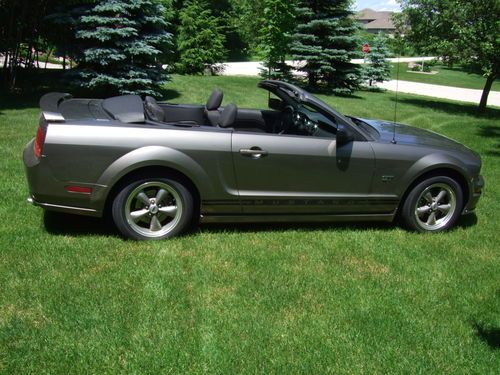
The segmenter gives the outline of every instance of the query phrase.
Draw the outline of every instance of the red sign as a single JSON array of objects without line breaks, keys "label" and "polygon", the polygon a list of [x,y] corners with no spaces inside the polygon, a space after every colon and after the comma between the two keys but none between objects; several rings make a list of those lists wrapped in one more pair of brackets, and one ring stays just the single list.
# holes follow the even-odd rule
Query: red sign
[{"label": "red sign", "polygon": [[370,48],[368,43],[365,43],[364,45],[363,43],[362,52],[366,54],[370,52]]}]

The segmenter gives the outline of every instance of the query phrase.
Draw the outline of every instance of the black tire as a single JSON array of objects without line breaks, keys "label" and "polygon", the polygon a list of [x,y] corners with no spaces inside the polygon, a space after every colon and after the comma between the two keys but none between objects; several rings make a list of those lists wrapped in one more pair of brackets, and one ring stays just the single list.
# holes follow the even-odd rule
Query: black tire
[{"label": "black tire", "polygon": [[122,235],[128,238],[138,240],[156,240],[168,238],[178,235],[187,229],[193,221],[194,205],[192,194],[184,185],[173,179],[160,177],[150,177],[131,182],[122,188],[113,201],[112,208],[112,215],[114,223]]},{"label": "black tire", "polygon": [[404,223],[409,229],[421,232],[439,232],[448,230],[455,224],[461,213],[463,205],[463,194],[462,189],[458,183],[452,178],[444,176],[438,176],[429,178],[419,183],[411,190],[402,206],[401,217]]}]

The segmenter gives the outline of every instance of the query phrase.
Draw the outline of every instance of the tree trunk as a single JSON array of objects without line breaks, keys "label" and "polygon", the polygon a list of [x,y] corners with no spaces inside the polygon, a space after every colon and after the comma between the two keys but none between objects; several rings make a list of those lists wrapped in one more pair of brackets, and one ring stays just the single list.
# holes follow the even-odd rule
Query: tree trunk
[{"label": "tree trunk", "polygon": [[311,87],[316,87],[317,80],[316,75],[315,73],[309,72],[308,73],[308,85]]},{"label": "tree trunk", "polygon": [[26,50],[26,57],[24,63],[24,68],[30,69],[33,67],[32,60],[32,46],[30,42]]},{"label": "tree trunk", "polygon": [[46,52],[47,54],[45,60],[45,64],[44,68],[46,71],[47,67],[48,61],[53,51],[53,48],[51,48]]},{"label": "tree trunk", "polygon": [[486,83],[483,90],[479,106],[479,111],[484,111],[487,105],[488,97],[492,87],[493,83],[497,77],[497,73],[492,73],[487,76],[487,78]]},{"label": "tree trunk", "polygon": [[10,55],[10,51],[6,50],[4,56],[3,70],[6,71],[7,69]]}]

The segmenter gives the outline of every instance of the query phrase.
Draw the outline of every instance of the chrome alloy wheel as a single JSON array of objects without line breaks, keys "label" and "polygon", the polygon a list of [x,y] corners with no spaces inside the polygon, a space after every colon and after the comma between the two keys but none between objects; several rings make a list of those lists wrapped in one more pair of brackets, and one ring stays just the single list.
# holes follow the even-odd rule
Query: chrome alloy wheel
[{"label": "chrome alloy wheel", "polygon": [[449,185],[442,183],[436,183],[427,187],[420,195],[417,201],[414,212],[417,225],[428,231],[434,231],[442,228],[447,225],[454,215],[455,211],[457,208],[457,201],[455,192]]},{"label": "chrome alloy wheel", "polygon": [[124,207],[126,220],[132,229],[141,235],[152,238],[164,236],[175,228],[181,219],[182,213],[182,201],[178,192],[172,187],[165,183],[157,181],[150,181],[142,184],[135,188],[128,196]]}]

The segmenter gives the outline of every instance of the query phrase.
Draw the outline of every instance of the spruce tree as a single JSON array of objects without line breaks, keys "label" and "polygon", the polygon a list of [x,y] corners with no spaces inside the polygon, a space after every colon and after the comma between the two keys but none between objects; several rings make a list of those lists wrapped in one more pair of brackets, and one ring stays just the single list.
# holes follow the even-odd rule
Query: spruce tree
[{"label": "spruce tree", "polygon": [[261,76],[265,78],[287,80],[291,78],[291,67],[285,63],[286,56],[290,51],[291,30],[293,30],[294,24],[296,0],[262,0],[264,10],[260,19],[262,26],[259,31],[259,42],[260,56],[262,57],[265,68],[261,71]]},{"label": "spruce tree", "polygon": [[167,78],[157,57],[170,45],[171,36],[165,29],[167,25],[164,15],[166,9],[156,0],[102,0],[79,18],[76,27],[76,36],[82,50],[76,57],[78,63],[77,80],[80,86],[99,92],[99,95],[124,94],[159,95],[159,87],[166,82]]},{"label": "spruce tree", "polygon": [[369,84],[371,87],[373,82],[381,82],[386,81],[390,79],[390,63],[388,59],[390,53],[387,47],[387,37],[383,33],[379,33],[372,43],[370,47],[370,51],[368,54],[368,63],[365,67],[365,73],[366,77],[369,81]]},{"label": "spruce tree", "polygon": [[292,50],[294,54],[294,60],[305,60],[305,65],[299,69],[306,73],[309,85],[311,88],[326,87],[335,93],[350,93],[360,85],[361,68],[349,60],[360,56],[359,47],[355,34],[358,27],[351,11],[351,0],[301,0],[299,5],[298,12],[296,33],[293,37]]},{"label": "spruce tree", "polygon": [[217,73],[225,56],[226,52],[224,47],[225,37],[222,32],[218,18],[213,15],[208,6],[206,0],[189,0],[184,5],[179,14],[180,22],[177,38],[177,45],[179,56],[179,61],[176,65],[176,69],[179,73],[186,74],[203,74],[207,68],[213,73]]}]

